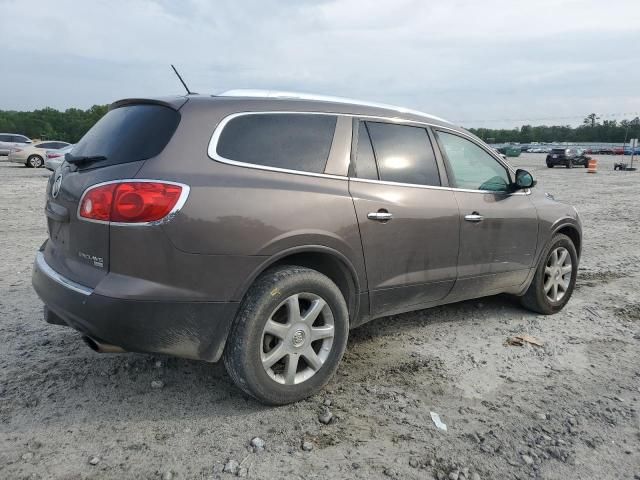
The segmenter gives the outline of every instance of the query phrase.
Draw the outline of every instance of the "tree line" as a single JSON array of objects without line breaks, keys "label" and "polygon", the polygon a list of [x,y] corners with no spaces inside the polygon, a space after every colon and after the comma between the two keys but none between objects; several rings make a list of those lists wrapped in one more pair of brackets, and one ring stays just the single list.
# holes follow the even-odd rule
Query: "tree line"
[{"label": "tree line", "polygon": [[[640,138],[640,118],[637,117],[631,120],[605,120],[600,122],[597,114],[593,113],[585,117],[583,124],[577,127],[567,125],[557,126],[540,126],[524,125],[518,128],[508,129],[473,128],[468,130],[489,143],[504,143],[515,142],[524,143],[539,142],[543,143],[560,142],[586,142],[621,143],[632,138]],[[71,108],[61,112],[51,107],[27,112],[0,110],[0,132],[23,134],[35,139],[58,140],[76,143],[108,110],[108,105],[95,105],[86,110]]]},{"label": "tree line", "polygon": [[542,143],[563,142],[587,143],[585,142],[622,143],[632,138],[640,138],[640,118],[636,117],[631,120],[606,120],[599,122],[598,116],[594,113],[585,117],[583,124],[575,128],[569,125],[557,126],[540,126],[524,125],[518,128],[506,129],[472,128],[468,130],[489,143],[507,143],[512,142],[525,143],[538,142]]},{"label": "tree line", "polygon": [[27,112],[21,111],[8,111],[0,110],[0,132],[22,134],[34,139],[49,140],[57,140],[75,143],[108,111],[108,105],[95,105],[86,110],[72,108],[62,111],[51,108],[46,108]]}]

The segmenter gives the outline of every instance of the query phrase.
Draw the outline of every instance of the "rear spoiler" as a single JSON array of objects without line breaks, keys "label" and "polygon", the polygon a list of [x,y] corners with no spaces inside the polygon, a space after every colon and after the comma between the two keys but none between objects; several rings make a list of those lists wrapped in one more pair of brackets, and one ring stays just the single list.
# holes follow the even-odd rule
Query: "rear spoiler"
[{"label": "rear spoiler", "polygon": [[176,96],[172,97],[165,97],[156,99],[134,98],[123,99],[116,101],[109,105],[109,110],[111,110],[130,105],[158,105],[167,107],[177,111],[188,102],[188,98],[185,96]]}]

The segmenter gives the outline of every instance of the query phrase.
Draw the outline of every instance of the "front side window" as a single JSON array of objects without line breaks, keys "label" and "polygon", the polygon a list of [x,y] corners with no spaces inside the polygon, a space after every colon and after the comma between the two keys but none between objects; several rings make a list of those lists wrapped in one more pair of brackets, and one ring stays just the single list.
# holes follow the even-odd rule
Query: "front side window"
[{"label": "front side window", "polygon": [[356,153],[355,170],[355,176],[358,178],[378,180],[378,173],[374,154],[369,134],[365,122],[359,122],[358,135],[358,140]]},{"label": "front side window", "polygon": [[250,164],[315,173],[324,173],[333,138],[337,119],[336,115],[310,114],[280,114],[266,113],[243,115],[231,119],[220,134],[215,153],[226,159]]},{"label": "front side window", "polygon": [[486,151],[471,141],[457,135],[438,131],[437,135],[451,168],[451,181],[454,187],[463,189],[497,191],[509,191],[510,179],[507,169]]},{"label": "front side window", "polygon": [[427,132],[424,128],[397,124],[370,122],[366,122],[371,139],[377,164],[380,180],[411,184],[438,186],[441,185],[433,149]]}]

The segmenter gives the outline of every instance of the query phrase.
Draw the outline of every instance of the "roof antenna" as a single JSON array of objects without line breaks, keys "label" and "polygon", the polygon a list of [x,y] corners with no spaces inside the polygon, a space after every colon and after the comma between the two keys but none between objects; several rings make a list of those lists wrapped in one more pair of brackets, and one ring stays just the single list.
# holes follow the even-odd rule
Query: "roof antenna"
[{"label": "roof antenna", "polygon": [[188,96],[189,95],[195,94],[195,92],[190,91],[188,87],[179,73],[176,68],[172,63],[171,66],[177,76],[187,92]]}]

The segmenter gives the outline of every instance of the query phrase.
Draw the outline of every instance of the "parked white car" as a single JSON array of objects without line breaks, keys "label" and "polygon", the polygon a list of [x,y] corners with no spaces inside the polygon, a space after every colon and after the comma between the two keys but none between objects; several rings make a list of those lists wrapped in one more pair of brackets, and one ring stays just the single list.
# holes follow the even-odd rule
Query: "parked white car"
[{"label": "parked white car", "polygon": [[70,152],[74,146],[74,144],[70,144],[63,148],[58,150],[47,150],[46,155],[44,166],[49,170],[54,171],[63,163],[65,158],[65,154]]},{"label": "parked white car", "polygon": [[30,145],[19,147],[14,147],[10,150],[8,159],[10,162],[23,164],[28,167],[37,168],[44,166],[44,162],[47,150],[58,150],[66,147],[70,144],[68,142],[54,141],[46,141]]},{"label": "parked white car", "polygon": [[0,156],[7,156],[12,148],[20,147],[24,147],[32,144],[32,140],[25,136],[24,135],[8,133],[0,133]]}]

